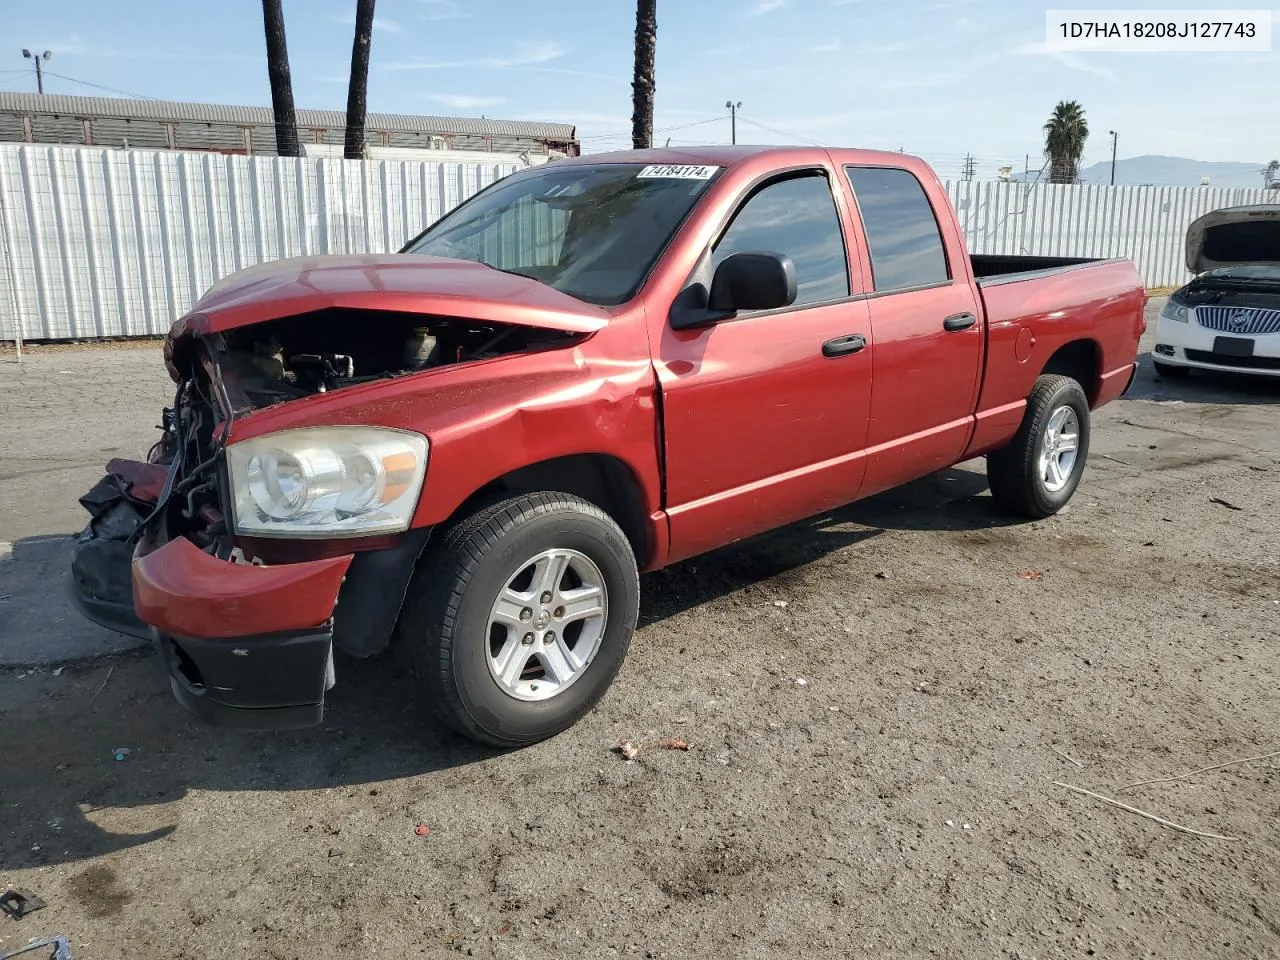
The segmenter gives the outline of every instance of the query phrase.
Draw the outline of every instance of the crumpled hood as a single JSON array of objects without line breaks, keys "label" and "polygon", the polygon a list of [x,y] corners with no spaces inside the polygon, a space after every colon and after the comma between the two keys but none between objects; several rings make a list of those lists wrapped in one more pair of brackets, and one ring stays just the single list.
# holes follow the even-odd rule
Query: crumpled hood
[{"label": "crumpled hood", "polygon": [[1280,263],[1280,203],[1241,206],[1216,210],[1195,219],[1188,229],[1186,237],[1186,262],[1188,269],[1197,275],[1213,269],[1251,263]]},{"label": "crumpled hood", "polygon": [[302,257],[268,262],[236,272],[215,284],[171,330],[170,339],[189,333],[215,333],[265,321],[334,307],[416,313],[591,334],[607,324],[610,314],[602,308],[576,299],[536,280],[499,271],[479,263],[431,256],[397,253],[393,254]]}]

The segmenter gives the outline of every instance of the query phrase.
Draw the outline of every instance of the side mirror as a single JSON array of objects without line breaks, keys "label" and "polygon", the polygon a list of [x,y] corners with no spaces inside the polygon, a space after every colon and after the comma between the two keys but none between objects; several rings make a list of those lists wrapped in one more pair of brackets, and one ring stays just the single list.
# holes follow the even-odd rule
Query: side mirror
[{"label": "side mirror", "polygon": [[728,312],[775,309],[791,305],[797,297],[797,282],[794,262],[787,256],[770,252],[740,252],[731,255],[719,264],[713,277],[707,305],[711,311]]}]

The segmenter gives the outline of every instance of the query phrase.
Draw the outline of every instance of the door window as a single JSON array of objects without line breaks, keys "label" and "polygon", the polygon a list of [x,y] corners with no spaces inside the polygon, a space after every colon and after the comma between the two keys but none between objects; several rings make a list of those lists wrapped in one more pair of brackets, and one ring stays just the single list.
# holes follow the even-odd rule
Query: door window
[{"label": "door window", "polygon": [[946,282],[950,275],[938,223],[923,187],[913,174],[903,169],[864,167],[846,167],[846,173],[854,192],[863,223],[872,264],[874,289],[879,292],[910,288]]},{"label": "door window", "polygon": [[801,305],[848,297],[850,291],[846,248],[831,190],[825,177],[818,174],[787,179],[769,184],[749,198],[739,211],[713,251],[712,270],[734,252],[772,252],[790,257],[796,268],[798,294],[794,304]]}]

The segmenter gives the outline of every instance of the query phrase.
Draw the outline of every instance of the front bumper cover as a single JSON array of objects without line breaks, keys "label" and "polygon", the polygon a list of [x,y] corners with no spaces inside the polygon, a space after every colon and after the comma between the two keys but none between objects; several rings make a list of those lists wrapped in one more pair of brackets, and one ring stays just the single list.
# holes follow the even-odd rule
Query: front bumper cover
[{"label": "front bumper cover", "polygon": [[280,730],[315,726],[323,720],[325,692],[334,684],[331,626],[305,631],[249,637],[210,639],[174,636],[155,630],[154,637],[176,699],[191,713],[210,724],[246,730]]},{"label": "front bumper cover", "polygon": [[[1280,376],[1280,334],[1240,335],[1243,339],[1253,340],[1253,354],[1245,360],[1214,352],[1216,338],[1238,336],[1201,326],[1193,320],[1183,322],[1161,317],[1157,320],[1152,359],[1170,365],[1245,374],[1268,376]],[[1160,352],[1157,347],[1171,348],[1173,353]]]},{"label": "front bumper cover", "polygon": [[288,729],[318,724],[323,718],[325,692],[333,685],[333,610],[352,555],[272,566],[227,562],[206,553],[184,538],[158,545],[144,537],[132,559],[133,605],[140,619],[149,624],[169,676],[174,696],[197,717],[218,725],[261,730]]}]

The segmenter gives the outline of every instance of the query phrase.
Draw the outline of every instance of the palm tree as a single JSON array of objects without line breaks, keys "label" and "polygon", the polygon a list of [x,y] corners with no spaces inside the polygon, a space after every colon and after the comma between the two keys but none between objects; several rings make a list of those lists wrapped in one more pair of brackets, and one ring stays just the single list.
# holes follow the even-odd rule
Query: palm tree
[{"label": "palm tree", "polygon": [[1274,160],[1270,161],[1262,172],[1264,179],[1264,187],[1269,190],[1277,185],[1277,175],[1280,170],[1280,161]]},{"label": "palm tree", "polygon": [[1050,118],[1044,125],[1045,139],[1045,156],[1050,162],[1050,183],[1076,183],[1078,178],[1078,165],[1083,153],[1089,131],[1083,108],[1077,101],[1059,101]]},{"label": "palm tree", "polygon": [[656,0],[637,0],[636,9],[635,49],[634,57],[632,136],[634,149],[644,149],[652,146],[655,79],[655,59],[657,24],[656,17]]},{"label": "palm tree", "polygon": [[365,126],[367,99],[367,85],[374,14],[375,0],[357,0],[354,38],[352,51],[346,119],[344,157],[348,159],[362,159],[365,155]]},{"label": "palm tree", "polygon": [[295,157],[300,155],[282,8],[280,0],[263,0],[264,27],[276,133],[277,155]]}]

